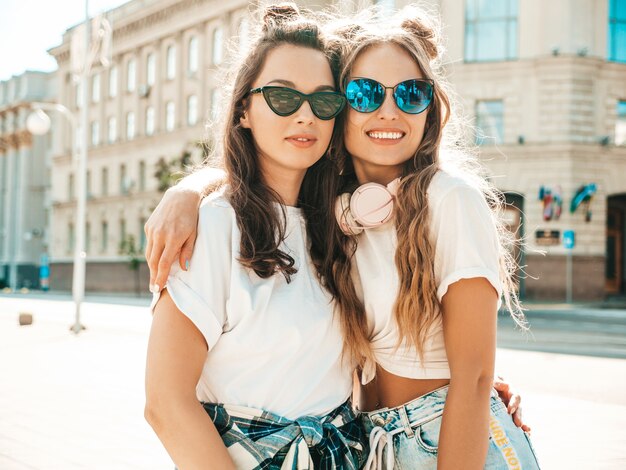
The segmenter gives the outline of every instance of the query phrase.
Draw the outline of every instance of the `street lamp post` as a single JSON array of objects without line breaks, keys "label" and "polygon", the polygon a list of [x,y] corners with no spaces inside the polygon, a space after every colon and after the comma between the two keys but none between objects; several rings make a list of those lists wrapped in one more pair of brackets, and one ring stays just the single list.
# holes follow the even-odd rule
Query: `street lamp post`
[{"label": "street lamp post", "polygon": [[[86,139],[84,135],[82,144],[79,151],[77,139],[78,123],[76,118],[68,108],[60,104],[51,103],[33,102],[30,106],[35,110],[28,116],[26,124],[28,130],[34,135],[42,135],[50,131],[51,121],[45,111],[55,111],[64,116],[69,122],[72,133],[72,162],[78,162],[78,175],[79,187],[77,197],[77,218],[76,229],[77,233],[73,267],[73,279],[72,292],[75,305],[75,321],[71,328],[74,333],[79,333],[84,327],[80,322],[80,310],[84,295],[85,257],[84,244],[86,188],[81,188],[81,172],[86,172]],[[83,165],[79,164],[83,160]]]},{"label": "street lamp post", "polygon": [[77,170],[77,202],[76,225],[76,243],[74,259],[72,291],[75,305],[75,322],[71,329],[76,335],[85,327],[80,324],[80,314],[81,304],[84,298],[85,286],[85,271],[86,258],[85,247],[86,213],[86,198],[87,146],[89,129],[88,128],[88,112],[89,94],[88,79],[91,68],[90,49],[91,22],[89,16],[88,0],[85,0],[85,38],[83,62],[80,78],[82,97],[81,120],[81,145],[78,153]]},{"label": "street lamp post", "polygon": [[[35,131],[48,127],[45,132],[49,130],[50,121],[47,117],[47,125],[43,125],[37,130],[37,121],[43,122],[44,109],[58,111],[68,119],[72,128],[72,161],[76,164],[77,188],[76,233],[73,272],[72,292],[75,305],[75,321],[70,330],[77,334],[85,327],[80,324],[80,312],[85,290],[85,266],[86,262],[85,243],[86,215],[86,201],[87,145],[89,132],[88,125],[88,116],[89,92],[88,81],[93,61],[99,50],[103,53],[103,44],[110,39],[110,29],[108,23],[103,23],[104,29],[98,30],[99,38],[92,50],[91,43],[91,21],[89,15],[89,1],[85,0],[84,44],[82,62],[80,69],[80,81],[82,97],[82,104],[80,118],[80,127],[76,119],[67,108],[59,104],[33,103],[33,108],[37,109],[29,118]],[[103,64],[108,63],[106,56],[99,58]],[[80,139],[80,145],[77,149],[78,144],[77,139]],[[77,136],[78,128],[82,132]]]},{"label": "street lamp post", "polygon": [[[86,255],[85,250],[87,171],[87,145],[89,132],[88,121],[89,88],[88,83],[89,77],[94,60],[98,57],[103,66],[108,67],[110,60],[110,43],[112,36],[110,25],[106,20],[101,18],[96,30],[97,36],[92,46],[91,20],[89,14],[89,0],[85,0],[84,47],[79,72],[82,97],[82,104],[80,116],[80,128],[74,115],[64,105],[45,103],[32,103],[35,112],[29,117],[34,131],[40,131],[45,128],[44,133],[48,131],[51,123],[44,110],[52,110],[60,112],[69,120],[72,130],[72,160],[77,166],[76,170],[77,180],[76,241],[74,256],[72,292],[75,305],[75,322],[71,329],[76,334],[85,328],[80,324],[80,310],[85,290],[85,273]],[[81,131],[80,136],[77,134],[79,127]],[[81,139],[79,149],[77,140]]]}]

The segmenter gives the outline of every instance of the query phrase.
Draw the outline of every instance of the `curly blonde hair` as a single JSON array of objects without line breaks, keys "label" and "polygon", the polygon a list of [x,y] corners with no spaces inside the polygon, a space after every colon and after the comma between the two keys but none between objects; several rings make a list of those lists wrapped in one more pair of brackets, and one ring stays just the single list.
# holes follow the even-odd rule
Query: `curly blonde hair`
[{"label": "curly blonde hair", "polygon": [[[434,266],[435,250],[430,239],[430,211],[427,191],[435,174],[443,167],[461,175],[481,191],[492,210],[499,230],[501,247],[500,274],[503,290],[504,303],[520,326],[525,327],[524,316],[516,293],[514,277],[518,265],[505,247],[510,245],[512,236],[499,221],[498,214],[503,205],[503,197],[484,177],[484,172],[471,150],[458,141],[464,125],[453,113],[452,93],[445,79],[445,71],[442,64],[442,48],[438,25],[435,15],[417,7],[409,7],[382,21],[374,8],[363,12],[356,19],[330,22],[329,27],[334,35],[343,38],[343,63],[339,79],[340,86],[344,86],[356,61],[365,50],[380,44],[391,44],[399,46],[413,58],[426,78],[434,81],[434,98],[428,111],[423,138],[412,158],[405,162],[394,209],[397,240],[395,262],[399,277],[399,289],[393,312],[400,330],[399,346],[404,342],[411,344],[422,358],[425,342],[431,328],[441,314],[441,306],[438,300]],[[344,180],[342,191],[351,190],[357,185],[350,157],[344,145],[338,151],[336,157],[341,168]],[[350,272],[349,266],[339,266],[340,271]],[[371,352],[365,349],[364,356],[369,357]]]}]

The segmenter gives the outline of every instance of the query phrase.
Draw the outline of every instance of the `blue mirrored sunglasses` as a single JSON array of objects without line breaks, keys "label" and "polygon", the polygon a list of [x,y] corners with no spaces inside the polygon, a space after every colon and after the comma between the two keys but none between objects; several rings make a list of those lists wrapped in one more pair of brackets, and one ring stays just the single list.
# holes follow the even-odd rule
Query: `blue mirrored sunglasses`
[{"label": "blue mirrored sunglasses", "polygon": [[398,108],[402,111],[408,114],[419,114],[426,110],[432,102],[434,94],[434,82],[429,79],[412,79],[403,81],[392,87],[385,86],[373,79],[356,77],[349,80],[346,85],[345,90],[345,94],[348,103],[355,111],[363,113],[371,113],[380,107],[385,100],[387,88],[393,90],[393,98]]}]

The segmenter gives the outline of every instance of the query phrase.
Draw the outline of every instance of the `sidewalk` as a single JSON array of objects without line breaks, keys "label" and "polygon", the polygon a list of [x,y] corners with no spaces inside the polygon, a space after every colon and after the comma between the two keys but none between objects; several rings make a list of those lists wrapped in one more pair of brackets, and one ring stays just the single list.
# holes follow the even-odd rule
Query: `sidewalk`
[{"label": "sidewalk", "polygon": [[[68,331],[74,320],[74,307],[69,295],[16,295],[0,295],[0,470],[173,470],[171,460],[143,417],[144,395],[144,363],[151,318],[147,308],[149,298],[133,299],[121,296],[106,296],[96,303],[91,295],[83,305],[82,323],[88,328],[77,336]],[[626,360],[503,349],[499,349],[497,368],[522,392],[525,417],[533,428],[533,440],[544,469],[616,470],[626,468],[626,399],[623,392],[626,388]],[[17,316],[20,311],[33,313],[35,322],[30,326],[18,326]],[[548,311],[543,307],[530,314]]]},{"label": "sidewalk", "polygon": [[[103,303],[85,303],[82,317],[87,329],[76,336],[68,331],[75,315],[71,301],[44,301],[16,296],[0,296],[0,468],[4,470],[131,470],[172,470],[173,465],[156,436],[143,418],[144,395],[143,390],[145,354],[150,323],[148,309]],[[17,315],[22,310],[35,315],[32,326],[18,326]]]},{"label": "sidewalk", "polygon": [[[95,303],[107,303],[124,305],[143,306],[148,306],[152,298],[152,294],[147,291],[139,296],[133,293],[108,293],[104,292],[94,293],[85,293],[85,301]],[[72,294],[66,291],[49,291],[45,292],[40,290],[31,290],[27,292],[7,292],[4,290],[0,290],[0,302],[2,298],[21,299],[56,300],[61,300],[72,301]]]},{"label": "sidewalk", "polygon": [[578,318],[593,321],[604,321],[626,323],[626,305],[618,304],[612,304],[608,307],[606,302],[584,303],[551,303],[526,301],[522,303],[524,309],[524,313],[530,318],[551,318],[559,317]]},{"label": "sidewalk", "polygon": [[[529,312],[553,312],[557,313],[572,312],[588,312],[600,315],[604,313],[609,316],[626,316],[626,297],[621,297],[591,302],[570,302],[523,300],[521,305]],[[149,305],[152,295],[147,290],[138,296],[134,293],[119,293],[97,292],[85,294],[85,301],[99,303],[111,303],[129,305]],[[72,294],[67,291],[50,291],[32,290],[25,292],[9,292],[0,289],[0,298],[13,298],[55,300],[72,300]]]}]

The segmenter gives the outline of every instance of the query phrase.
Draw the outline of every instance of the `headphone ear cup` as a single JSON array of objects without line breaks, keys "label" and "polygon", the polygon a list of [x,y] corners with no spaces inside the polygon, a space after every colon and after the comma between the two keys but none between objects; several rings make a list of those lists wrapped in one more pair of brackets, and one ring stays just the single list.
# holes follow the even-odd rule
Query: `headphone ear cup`
[{"label": "headphone ear cup", "polygon": [[387,187],[377,183],[369,182],[358,187],[352,195],[350,199],[350,211],[353,218],[358,221],[358,225],[367,228],[372,228],[377,227],[387,222],[392,217],[393,213],[394,197]]},{"label": "headphone ear cup", "polygon": [[337,197],[335,207],[335,213],[338,225],[343,233],[347,235],[358,235],[364,230],[359,223],[354,218],[350,209],[350,205],[351,193],[344,193]]}]

